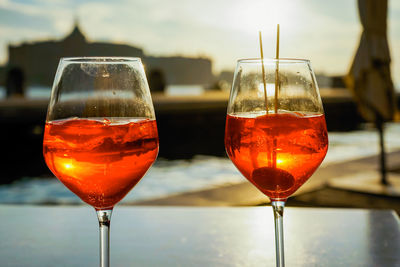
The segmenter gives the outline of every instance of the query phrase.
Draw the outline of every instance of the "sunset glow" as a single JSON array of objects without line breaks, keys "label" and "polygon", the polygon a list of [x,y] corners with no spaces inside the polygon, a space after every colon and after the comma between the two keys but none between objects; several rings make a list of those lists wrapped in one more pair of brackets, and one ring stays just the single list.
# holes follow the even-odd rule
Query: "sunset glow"
[{"label": "sunset glow", "polygon": [[[281,25],[281,38],[280,47],[281,57],[309,58],[315,72],[331,75],[344,74],[348,71],[359,42],[361,31],[356,1],[341,0],[337,1],[297,0],[251,0],[247,1],[231,0],[212,1],[176,0],[167,1],[153,0],[128,1],[124,0],[112,1],[20,1],[2,0],[0,4],[0,65],[7,61],[7,45],[32,41],[63,38],[73,27],[74,19],[78,19],[81,28],[90,41],[104,41],[128,44],[142,48],[146,54],[161,56],[177,55],[210,57],[213,62],[213,70],[217,75],[220,70],[234,70],[237,58],[259,57],[258,36],[259,29],[263,32],[264,57],[275,57],[276,23]],[[400,84],[400,19],[397,15],[400,11],[400,1],[389,0],[388,23],[388,37],[392,60],[392,76],[396,85]]]}]

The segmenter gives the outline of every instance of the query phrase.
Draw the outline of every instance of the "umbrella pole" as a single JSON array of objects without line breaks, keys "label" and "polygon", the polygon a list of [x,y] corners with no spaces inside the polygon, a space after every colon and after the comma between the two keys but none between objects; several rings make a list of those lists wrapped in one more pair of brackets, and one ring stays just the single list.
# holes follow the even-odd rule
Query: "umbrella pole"
[{"label": "umbrella pole", "polygon": [[376,122],[376,126],[378,130],[379,135],[380,151],[380,164],[381,180],[381,184],[384,185],[388,185],[386,167],[386,159],[384,143],[384,123],[382,118],[378,114]]}]

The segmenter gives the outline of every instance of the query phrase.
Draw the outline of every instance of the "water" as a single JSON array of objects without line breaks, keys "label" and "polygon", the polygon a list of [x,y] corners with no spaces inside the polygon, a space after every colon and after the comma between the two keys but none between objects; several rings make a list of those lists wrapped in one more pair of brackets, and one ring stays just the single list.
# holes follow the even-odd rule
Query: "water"
[{"label": "water", "polygon": [[[27,88],[25,93],[25,97],[29,99],[46,99],[50,98],[51,88],[44,86],[32,86]],[[6,91],[4,87],[2,86],[0,86],[0,99],[5,99],[6,97]]]},{"label": "water", "polygon": [[170,85],[168,87],[167,85],[165,92],[167,95],[174,96],[184,96],[182,95],[189,96],[194,96],[203,94],[205,91],[202,85]]},{"label": "water", "polygon": [[[204,86],[198,85],[170,85],[166,87],[165,92],[166,94],[171,96],[184,95],[189,95],[191,96],[200,95],[205,92]],[[50,97],[51,89],[50,87],[42,86],[31,86],[26,89],[26,97],[29,99],[47,99]],[[6,91],[4,86],[0,86],[0,99],[5,99],[6,95]],[[396,92],[400,93],[400,84],[396,84],[398,85],[394,87]]]},{"label": "water", "polygon": [[[179,160],[169,161],[159,158],[137,186],[121,202],[125,203],[168,196],[186,192],[217,187],[228,184],[242,183],[246,181],[236,169],[228,158],[220,158],[208,156],[198,156],[191,160]],[[27,177],[8,185],[0,185],[0,203],[37,204],[53,203],[58,204],[78,204],[82,203],[79,198],[72,193],[55,178],[43,179]],[[329,148],[328,153],[322,165],[343,162],[379,153],[378,135],[375,129],[365,129],[367,130],[342,133],[329,133]],[[388,152],[400,150],[400,124],[391,123],[386,125],[385,138],[385,144]],[[50,87],[28,87],[26,94],[29,99],[50,98]],[[171,95],[177,95],[182,93],[183,87],[172,87],[167,88],[167,93]],[[191,93],[195,95],[202,92],[201,87],[195,86]],[[0,87],[0,99],[5,97],[4,87]]]},{"label": "water", "polygon": [[[165,94],[172,96],[194,96],[203,94],[205,91],[202,85],[170,85],[166,87]],[[44,86],[31,86],[26,89],[25,97],[29,99],[46,99],[50,98],[51,88]],[[6,91],[4,87],[0,85],[0,99],[6,99]]]},{"label": "water", "polygon": [[[134,189],[123,199],[123,202],[128,202],[156,198],[184,192],[193,191],[206,188],[210,188],[224,184],[241,182],[243,179],[228,159],[222,158],[203,156],[198,156],[191,160],[179,160],[169,161],[162,159],[158,160]],[[43,204],[47,203],[70,204],[81,203],[79,199],[55,178],[49,179],[32,179],[26,178],[15,182],[13,184],[0,186],[0,203],[18,203],[22,204],[26,203]]]},{"label": "water", "polygon": [[[121,202],[126,203],[163,197],[181,193],[218,187],[223,185],[240,183],[246,181],[236,169],[228,158],[221,158],[209,156],[197,156],[191,160],[177,160],[169,161],[162,159],[158,160],[139,183]],[[26,178],[7,185],[0,185],[0,203],[37,204],[55,203],[60,204],[81,204],[81,200],[72,193],[55,178],[44,179]],[[329,133],[329,139],[330,143],[328,153],[322,165],[327,165],[373,155],[379,154],[378,135],[375,129],[367,129],[367,130],[344,133]],[[388,152],[400,150],[400,124],[391,123],[386,126],[385,137],[385,144]]]}]

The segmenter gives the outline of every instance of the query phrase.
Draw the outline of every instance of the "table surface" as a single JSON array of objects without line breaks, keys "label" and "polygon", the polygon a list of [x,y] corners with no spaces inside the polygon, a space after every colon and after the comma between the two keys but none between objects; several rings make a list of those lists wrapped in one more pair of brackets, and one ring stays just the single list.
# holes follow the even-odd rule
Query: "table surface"
[{"label": "table surface", "polygon": [[[201,207],[131,207],[117,206],[113,213],[111,224],[111,266],[275,266],[275,252],[272,207]],[[399,217],[392,211],[384,210],[337,209],[317,208],[285,208],[284,221],[286,266],[400,266],[400,230]],[[98,266],[99,259],[98,228],[97,218],[92,208],[79,206],[26,206],[0,205],[1,222],[0,226],[0,266]]]}]

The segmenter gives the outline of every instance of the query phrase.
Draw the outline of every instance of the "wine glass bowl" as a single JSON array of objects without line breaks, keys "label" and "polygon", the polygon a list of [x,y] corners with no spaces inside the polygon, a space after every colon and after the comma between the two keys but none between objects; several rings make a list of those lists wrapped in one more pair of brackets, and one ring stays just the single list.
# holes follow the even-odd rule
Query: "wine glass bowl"
[{"label": "wine glass bowl", "polygon": [[55,176],[68,188],[84,201],[96,209],[100,225],[101,241],[101,266],[109,266],[108,230],[112,209],[139,181],[157,158],[158,150],[158,136],[154,110],[148,85],[141,60],[137,58],[95,57],[86,58],[65,58],[61,59],[56,73],[46,119],[43,146],[43,152],[46,163]]},{"label": "wine glass bowl", "polygon": [[242,174],[260,190],[272,199],[285,200],[297,190],[311,175],[321,163],[327,151],[327,136],[325,122],[323,115],[309,115],[298,113],[290,113],[279,110],[279,114],[272,113],[267,115],[263,112],[250,114],[236,114],[227,116],[225,143],[229,157]]},{"label": "wine glass bowl", "polygon": [[[262,76],[261,59],[247,59],[238,61],[228,107],[225,137],[225,144],[228,156],[244,176],[271,199],[284,200],[291,195],[307,180],[320,164],[326,155],[328,144],[326,125],[321,100],[316,82],[309,61],[294,59],[264,60],[265,73],[266,95],[264,91],[264,80]],[[275,98],[275,71],[279,62],[279,92]]]},{"label": "wine glass bowl", "polygon": [[48,167],[61,182],[84,201],[97,209],[106,209],[111,208],[125,196],[140,180],[156,158],[158,149],[156,121],[144,120],[135,121],[131,119],[126,120],[113,118],[112,120],[106,119],[91,119],[73,118],[66,120],[47,122],[45,128],[45,140],[44,153]]},{"label": "wine glass bowl", "polygon": [[271,199],[276,222],[277,266],[284,266],[282,221],[283,209],[286,200],[301,186],[305,183],[323,161],[328,149],[328,138],[323,108],[315,77],[309,61],[300,59],[246,59],[238,61],[231,90],[227,111],[225,134],[225,145],[228,156],[240,172],[263,193]]}]

